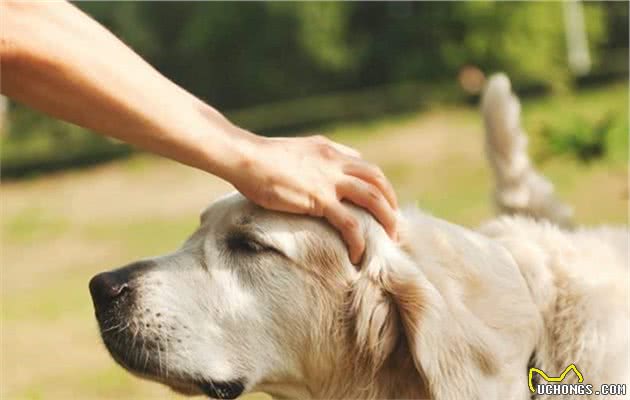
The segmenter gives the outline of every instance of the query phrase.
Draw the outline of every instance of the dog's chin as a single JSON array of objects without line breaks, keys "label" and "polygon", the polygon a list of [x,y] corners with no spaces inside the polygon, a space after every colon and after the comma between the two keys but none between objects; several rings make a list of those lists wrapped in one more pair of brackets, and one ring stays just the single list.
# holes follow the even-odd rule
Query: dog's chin
[{"label": "dog's chin", "polygon": [[[131,366],[119,356],[111,352],[110,353],[116,362],[132,374],[140,378],[157,382],[167,386],[177,393],[188,396],[194,396],[205,395],[214,399],[234,399],[242,395],[245,389],[245,379],[237,379],[225,381],[219,381],[208,379],[203,380],[182,378],[181,375],[174,372],[168,374],[164,371],[154,373],[151,369],[146,367],[141,369]],[[170,377],[181,376],[178,378],[168,378]]]},{"label": "dog's chin", "polygon": [[182,395],[191,396],[205,395],[213,399],[226,400],[231,399],[235,399],[243,394],[245,387],[244,380],[239,379],[227,381],[218,381],[208,380],[184,382],[186,381],[170,381],[167,379],[160,379],[153,377],[142,376],[145,378],[151,379],[167,385],[174,391]]},{"label": "dog's chin", "polygon": [[[195,396],[204,395],[210,398],[222,400],[235,399],[243,394],[245,387],[245,379],[238,379],[226,381],[220,381],[208,379],[198,380],[199,379],[171,378],[161,375],[155,375],[146,371],[140,371],[133,369],[117,360],[116,361],[122,366],[131,373],[140,378],[145,379],[166,385],[175,392],[187,396]],[[174,373],[169,376],[178,376]]]},{"label": "dog's chin", "polygon": [[189,396],[205,395],[214,399],[235,399],[243,393],[245,388],[245,379],[237,379],[224,381],[190,378],[176,371],[165,371],[167,367],[155,362],[155,357],[150,356],[146,353],[137,355],[133,348],[122,349],[127,342],[118,335],[106,333],[102,335],[103,341],[111,356],[117,363],[135,376],[167,385],[173,390],[178,393]]},{"label": "dog's chin", "polygon": [[194,396],[205,395],[214,399],[234,399],[242,395],[245,389],[245,379],[237,379],[225,381],[220,381],[208,379],[196,379],[183,377],[182,374],[173,371],[167,372],[153,362],[153,357],[147,357],[144,361],[140,361],[141,357],[135,355],[133,351],[121,351],[120,347],[120,341],[114,341],[107,335],[103,335],[103,340],[111,356],[118,364],[137,377],[157,382],[167,386],[177,393],[188,396]]},{"label": "dog's chin", "polygon": [[179,382],[175,383],[173,382],[169,383],[161,382],[168,386],[172,390],[177,393],[181,395],[188,396],[197,396],[205,394],[202,391],[199,386],[191,383],[183,383]]},{"label": "dog's chin", "polygon": [[214,399],[234,399],[238,397],[243,393],[245,388],[244,381],[240,379],[225,381],[214,381],[210,380],[199,383],[198,384],[199,389],[207,396]]}]

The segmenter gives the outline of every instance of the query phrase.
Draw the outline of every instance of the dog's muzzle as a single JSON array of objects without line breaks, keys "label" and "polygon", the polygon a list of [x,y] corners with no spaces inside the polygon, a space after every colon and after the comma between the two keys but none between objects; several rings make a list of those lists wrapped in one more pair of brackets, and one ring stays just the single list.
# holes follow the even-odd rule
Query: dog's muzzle
[{"label": "dog's muzzle", "polygon": [[[112,271],[101,273],[93,277],[88,284],[103,341],[113,358],[125,367],[143,372],[150,372],[151,363],[145,365],[140,363],[137,357],[131,357],[133,343],[132,336],[129,332],[130,323],[132,314],[137,306],[136,301],[140,277],[155,264],[147,261],[134,263],[122,268]],[[149,348],[154,345],[146,336],[138,335]]]}]

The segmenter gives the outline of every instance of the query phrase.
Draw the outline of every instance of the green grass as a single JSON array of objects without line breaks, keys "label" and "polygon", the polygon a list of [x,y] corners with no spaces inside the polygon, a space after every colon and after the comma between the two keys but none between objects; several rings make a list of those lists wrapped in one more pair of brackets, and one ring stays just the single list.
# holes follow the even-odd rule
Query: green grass
[{"label": "green grass", "polygon": [[53,237],[57,235],[62,234],[69,228],[69,221],[60,216],[49,213],[43,208],[39,207],[30,207],[11,217],[3,223],[3,239],[12,242],[24,242],[26,243]]},{"label": "green grass", "polygon": [[[89,275],[85,273],[63,273],[58,276],[50,277],[48,286],[25,290],[8,298],[3,298],[2,318],[4,322],[24,320],[25,316],[36,317],[39,321],[51,323],[61,318],[91,311],[91,304],[86,301],[88,294],[87,282]],[[88,267],[83,270],[88,271]]]},{"label": "green grass", "polygon": [[157,254],[175,250],[176,246],[180,244],[197,228],[198,216],[183,216],[175,219],[163,219],[155,218],[132,221],[126,223],[114,222],[105,222],[87,225],[82,231],[83,237],[90,240],[104,242],[110,242],[118,245],[119,249],[126,254],[149,254],[153,252]]}]

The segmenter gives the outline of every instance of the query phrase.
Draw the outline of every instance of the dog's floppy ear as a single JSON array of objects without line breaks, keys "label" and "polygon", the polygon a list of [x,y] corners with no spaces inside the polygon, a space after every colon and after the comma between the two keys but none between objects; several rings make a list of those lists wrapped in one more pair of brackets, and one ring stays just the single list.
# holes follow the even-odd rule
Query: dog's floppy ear
[{"label": "dog's floppy ear", "polygon": [[490,345],[476,331],[475,323],[465,328],[458,320],[459,316],[452,312],[444,296],[427,279],[417,266],[402,263],[384,275],[383,286],[395,303],[406,342],[418,374],[425,383],[432,399],[437,400],[481,399],[484,390],[485,376],[494,374],[496,365]]},{"label": "dog's floppy ear", "polygon": [[[525,283],[514,260],[504,249],[478,234],[427,216],[420,219],[413,233],[413,244],[409,243],[409,251],[413,251],[413,260],[403,252],[386,252],[383,270],[380,275],[382,288],[393,301],[407,345],[417,371],[425,383],[432,399],[439,400],[510,398],[516,393],[527,393],[522,376],[532,351],[539,326],[538,313]],[[489,388],[498,389],[492,393]]]},{"label": "dog's floppy ear", "polygon": [[[420,241],[413,259],[388,239],[382,230],[370,233],[365,259],[351,292],[351,302],[356,344],[374,371],[378,370],[403,340],[414,364],[432,399],[438,400],[495,398],[496,393],[484,398],[488,387],[503,387],[517,391],[522,370],[518,360],[528,358],[514,353],[517,346],[527,352],[531,310],[527,303],[528,290],[513,262],[505,254],[482,238],[448,226],[438,226],[434,220],[426,220],[428,233],[414,232],[414,240]],[[505,299],[509,296],[523,304],[513,304]]]},{"label": "dog's floppy ear", "polygon": [[394,349],[400,338],[401,332],[399,318],[395,303],[390,295],[384,290],[382,281],[384,270],[381,259],[375,257],[364,264],[361,276],[353,283],[350,293],[350,304],[356,343],[359,352],[368,363],[373,372],[379,369]]},{"label": "dog's floppy ear", "polygon": [[372,372],[376,372],[405,338],[404,323],[403,318],[409,318],[400,312],[418,313],[423,306],[420,293],[422,289],[416,284],[418,280],[413,275],[419,272],[412,260],[390,240],[380,226],[373,229],[368,229],[367,246],[357,279],[353,282],[350,292],[350,315],[353,320],[352,327],[357,348]]}]

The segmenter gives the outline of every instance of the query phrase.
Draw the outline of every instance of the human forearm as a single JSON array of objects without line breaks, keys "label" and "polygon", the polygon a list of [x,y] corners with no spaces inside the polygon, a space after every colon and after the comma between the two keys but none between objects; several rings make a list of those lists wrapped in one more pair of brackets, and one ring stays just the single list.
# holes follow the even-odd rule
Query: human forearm
[{"label": "human forearm", "polygon": [[239,159],[243,146],[235,146],[234,141],[252,137],[236,127],[214,110],[164,77],[109,32],[69,3],[59,2],[3,2],[1,6],[2,23],[1,62],[2,79],[0,83],[3,94],[52,115],[218,175],[223,176]]},{"label": "human forearm", "polygon": [[69,3],[61,2],[29,2],[0,0],[0,35],[1,91],[10,97],[52,115],[211,173],[227,180],[251,200],[264,207],[282,211],[327,218],[341,233],[348,243],[352,262],[358,262],[365,245],[357,220],[340,200],[347,200],[368,209],[394,238],[396,198],[392,187],[378,168],[362,160],[357,152],[321,137],[265,139],[237,127],[215,110],[165,78],[104,28]]}]

